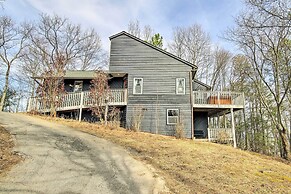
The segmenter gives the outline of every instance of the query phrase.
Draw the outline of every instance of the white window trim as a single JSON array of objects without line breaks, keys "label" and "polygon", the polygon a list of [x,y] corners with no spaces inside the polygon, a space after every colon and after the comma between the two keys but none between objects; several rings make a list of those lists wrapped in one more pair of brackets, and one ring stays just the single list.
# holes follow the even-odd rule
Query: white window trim
[{"label": "white window trim", "polygon": [[[134,78],[133,83],[133,94],[143,94],[143,78]],[[136,80],[139,79],[141,80],[141,93],[136,93],[135,88],[135,80]]]},{"label": "white window trim", "polygon": [[178,121],[180,114],[180,110],[175,108],[173,108],[171,109],[167,109],[166,114],[167,114],[166,119],[167,117],[167,125],[175,125],[178,123],[169,123],[169,117],[168,119],[169,115],[168,117],[168,111],[170,110],[174,110],[178,111],[178,116],[170,116],[173,117],[178,117],[177,120]]},{"label": "white window trim", "polygon": [[[84,87],[83,82],[84,81],[74,81],[74,85],[73,92],[82,92],[83,90],[83,85]],[[75,91],[76,82],[77,83],[82,83],[82,90],[80,91]]]},{"label": "white window trim", "polygon": [[[176,94],[183,95],[185,95],[186,87],[186,79],[184,78],[176,78]],[[178,90],[178,80],[179,80],[182,79],[184,80],[183,84],[184,82],[183,87],[184,90],[183,93],[179,93]]]}]

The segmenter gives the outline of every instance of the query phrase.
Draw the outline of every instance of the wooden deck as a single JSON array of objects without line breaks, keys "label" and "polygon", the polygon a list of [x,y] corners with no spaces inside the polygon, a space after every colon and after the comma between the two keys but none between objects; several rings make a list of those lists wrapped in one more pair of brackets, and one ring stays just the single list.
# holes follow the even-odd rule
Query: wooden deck
[{"label": "wooden deck", "polygon": [[229,108],[238,109],[243,109],[244,107],[244,94],[242,93],[234,92],[230,92],[210,91],[193,91],[193,108],[215,109],[231,109]]},{"label": "wooden deck", "polygon": [[[62,101],[57,109],[57,111],[62,111],[78,109],[83,108],[88,108],[92,105],[92,101],[90,97],[90,92],[86,91],[84,92],[68,93],[61,96]],[[111,90],[112,96],[107,104],[110,106],[123,106],[127,105],[127,89],[113,89]],[[43,101],[41,98],[37,97],[32,97],[34,98],[30,98],[29,102],[28,111],[30,111],[35,110],[41,112],[47,112],[51,111],[48,108],[44,106]]]}]

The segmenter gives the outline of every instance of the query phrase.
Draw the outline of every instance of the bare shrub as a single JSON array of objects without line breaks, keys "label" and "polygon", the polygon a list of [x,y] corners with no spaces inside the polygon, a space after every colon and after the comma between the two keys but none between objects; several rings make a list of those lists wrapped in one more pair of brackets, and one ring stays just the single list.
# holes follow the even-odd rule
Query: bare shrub
[{"label": "bare shrub", "polygon": [[92,104],[91,103],[90,109],[92,112],[92,114],[99,118],[101,123],[103,123],[107,126],[108,110],[108,103],[112,97],[112,94],[108,84],[108,76],[104,71],[98,70],[95,73],[94,77],[91,81],[90,90],[90,97]]},{"label": "bare shrub", "polygon": [[142,106],[138,105],[133,108],[132,122],[131,125],[131,130],[136,132],[139,131],[140,131],[141,123],[142,121],[144,116],[144,112],[145,110]]},{"label": "bare shrub", "polygon": [[33,115],[41,115],[41,113],[39,111],[35,110],[29,110],[31,111],[27,112],[28,114]]},{"label": "bare shrub", "polygon": [[120,127],[120,109],[115,107],[113,107],[113,109],[109,112],[108,117],[109,123],[108,121],[108,126],[111,130],[116,129]]},{"label": "bare shrub", "polygon": [[185,137],[184,128],[184,123],[182,117],[180,116],[174,128],[175,132],[175,134],[174,134],[177,139],[181,139]]},{"label": "bare shrub", "polygon": [[228,144],[230,140],[230,137],[228,133],[224,130],[220,130],[217,135],[217,142],[220,143],[224,144]]}]

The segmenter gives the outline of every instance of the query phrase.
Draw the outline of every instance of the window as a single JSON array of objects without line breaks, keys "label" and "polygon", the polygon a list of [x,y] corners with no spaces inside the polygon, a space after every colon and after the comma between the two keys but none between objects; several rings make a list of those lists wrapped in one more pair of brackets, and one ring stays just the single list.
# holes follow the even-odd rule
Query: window
[{"label": "window", "polygon": [[133,95],[134,94],[142,94],[143,90],[143,78],[134,78]]},{"label": "window", "polygon": [[74,84],[74,90],[72,91],[77,92],[82,92],[83,85],[83,81],[75,81]]},{"label": "window", "polygon": [[173,124],[177,124],[179,117],[179,109],[167,109],[167,124],[169,125]]},{"label": "window", "polygon": [[176,78],[176,94],[185,94],[185,78]]}]

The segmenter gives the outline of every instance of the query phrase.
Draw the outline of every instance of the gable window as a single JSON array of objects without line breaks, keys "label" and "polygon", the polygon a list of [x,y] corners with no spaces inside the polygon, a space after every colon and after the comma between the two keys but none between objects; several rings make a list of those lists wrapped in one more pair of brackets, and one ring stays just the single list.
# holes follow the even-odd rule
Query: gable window
[{"label": "gable window", "polygon": [[133,94],[142,94],[143,90],[143,78],[134,78],[133,89]]},{"label": "gable window", "polygon": [[173,124],[173,125],[178,123],[179,115],[179,109],[167,109],[167,124],[169,125]]},{"label": "gable window", "polygon": [[176,94],[185,94],[185,78],[176,78]]},{"label": "gable window", "polygon": [[82,92],[83,86],[83,81],[75,81],[74,84],[74,90],[72,91],[77,92]]}]

